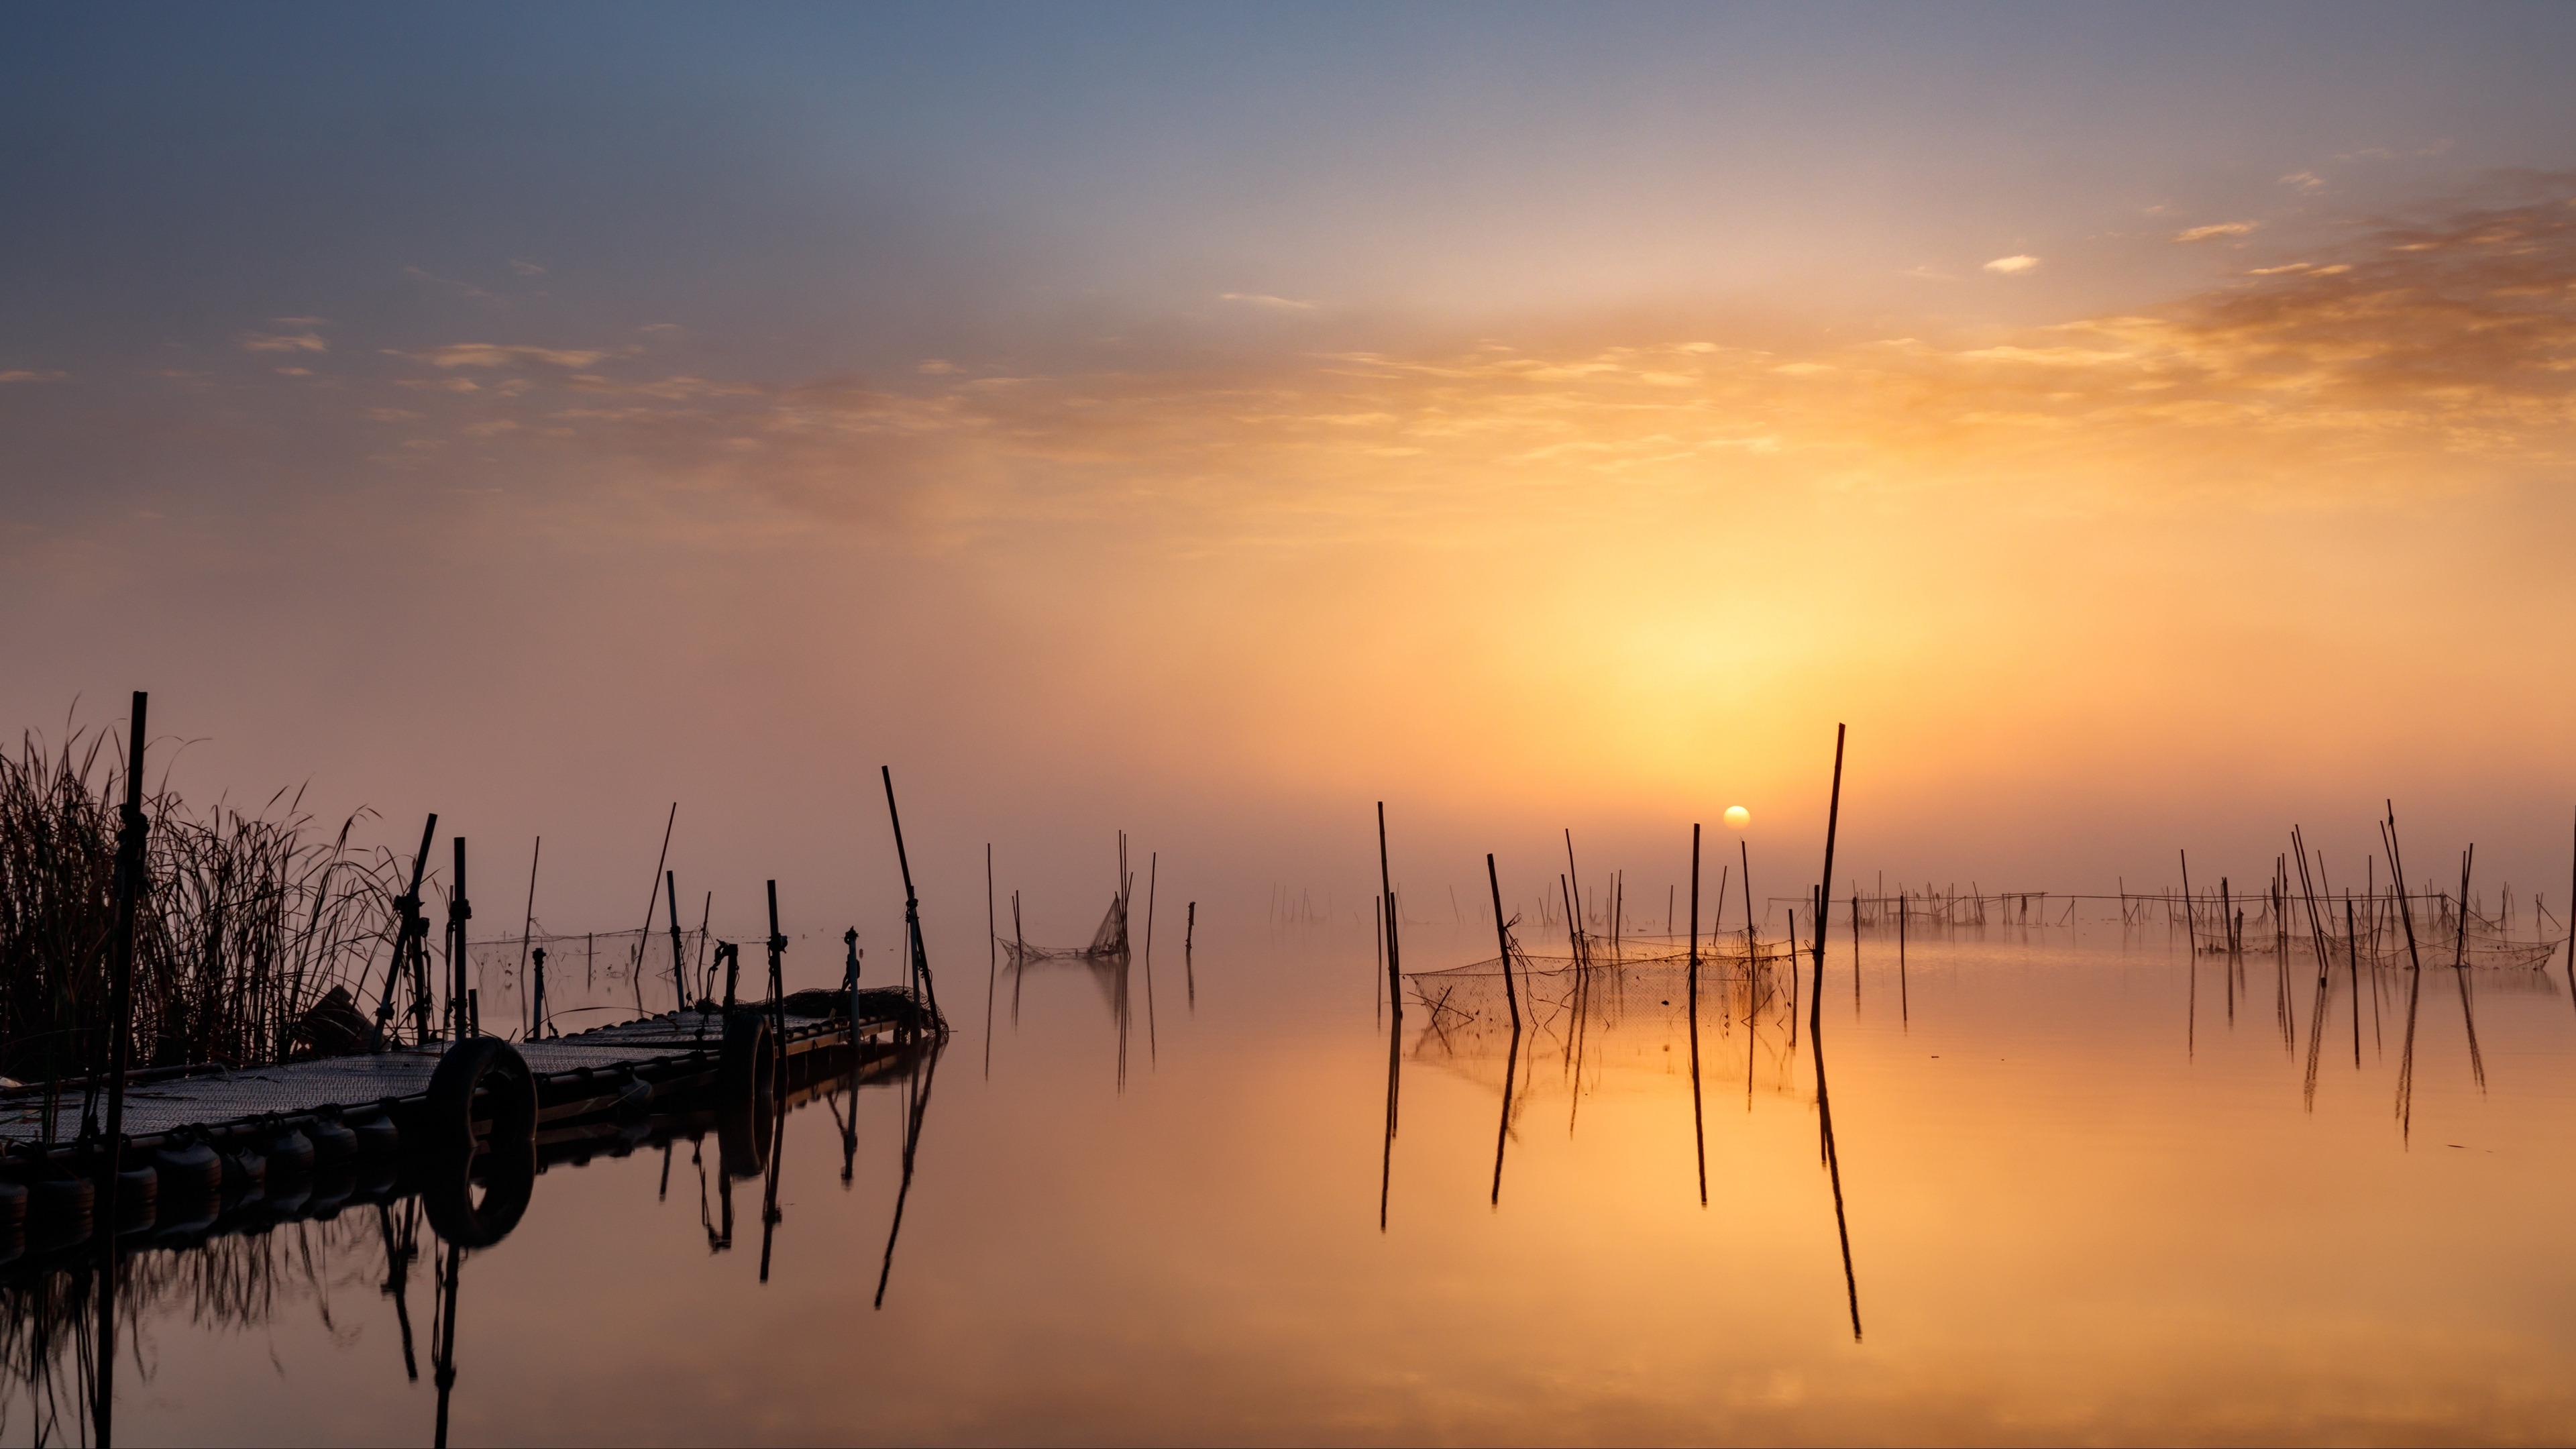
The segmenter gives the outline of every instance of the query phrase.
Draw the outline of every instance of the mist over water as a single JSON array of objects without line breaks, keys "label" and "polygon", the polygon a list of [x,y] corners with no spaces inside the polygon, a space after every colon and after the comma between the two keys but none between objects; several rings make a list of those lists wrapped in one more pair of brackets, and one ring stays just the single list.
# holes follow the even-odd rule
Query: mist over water
[{"label": "mist over water", "polygon": [[[2576,1133],[2576,1011],[2564,967],[2472,973],[2486,1088],[2473,1081],[2460,996],[2433,970],[2418,1001],[2411,1124],[2394,1111],[2408,973],[2335,963],[2320,1016],[2308,953],[2192,956],[2181,932],[2090,907],[2064,926],[1911,927],[1830,932],[1822,985],[1777,963],[1761,990],[1714,945],[1697,992],[1697,1127],[1688,965],[1661,932],[1600,947],[1579,998],[1564,935],[1524,921],[1518,1049],[1500,1010],[1490,917],[1403,927],[1408,986],[1390,1144],[1388,1016],[1373,932],[1355,921],[1209,922],[1188,952],[1162,915],[1151,963],[1003,962],[987,984],[962,941],[935,962],[956,1035],[848,1093],[830,1083],[787,1115],[770,1224],[762,1176],[726,1183],[714,1135],[547,1169],[515,1231],[461,1258],[451,1442],[1333,1441],[2272,1441],[2564,1438],[2576,1404],[2556,1366],[2576,1344],[2575,1271],[2551,1214],[2498,1207],[2565,1200]],[[437,1375],[409,1379],[376,1208],[187,1252],[142,1255],[124,1432],[148,1442],[412,1442],[428,1436]],[[1816,1032],[1826,1049],[1843,1225],[1820,1145]],[[248,1295],[184,1265],[220,1253],[260,1257]],[[21,1329],[7,1394],[13,1436],[37,1415]],[[406,1304],[424,1345],[435,1288],[427,1258],[411,1263]],[[914,1109],[919,1133],[899,1237],[889,1243]]]}]

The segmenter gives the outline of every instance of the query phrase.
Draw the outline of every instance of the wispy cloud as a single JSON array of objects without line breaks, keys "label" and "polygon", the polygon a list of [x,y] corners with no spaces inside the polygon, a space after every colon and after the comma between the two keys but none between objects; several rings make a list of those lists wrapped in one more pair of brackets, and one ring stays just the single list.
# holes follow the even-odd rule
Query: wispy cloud
[{"label": "wispy cloud", "polygon": [[[551,478],[592,477],[621,490],[659,478],[690,499],[765,499],[798,515],[957,531],[1114,515],[1144,494],[1193,511],[1202,530],[1276,537],[1288,513],[1306,530],[1470,522],[1490,500],[1484,490],[1702,489],[1711,475],[1757,468],[1786,486],[2026,491],[2052,508],[2256,488],[2309,498],[2443,486],[2480,468],[2565,468],[2576,453],[2576,179],[2541,200],[2390,225],[2166,304],[1998,332],[1916,318],[1880,341],[1740,346],[1702,321],[1667,342],[1606,321],[1595,341],[1534,344],[1496,335],[1440,343],[1396,327],[1376,346],[1315,353],[1287,346],[1134,371],[1050,371],[998,354],[971,371],[943,358],[921,359],[879,386],[832,378],[791,386],[691,373],[631,378],[635,349],[471,343],[399,353],[421,371],[351,405],[461,456],[521,458]],[[2036,259],[2014,256],[1993,264],[2000,276],[2027,273]]]},{"label": "wispy cloud", "polygon": [[19,369],[15,370],[0,371],[0,384],[61,381],[66,379],[69,373],[59,370],[42,371]]},{"label": "wispy cloud", "polygon": [[417,283],[447,291],[456,295],[478,300],[498,300],[492,293],[461,280],[440,276],[416,266],[408,266],[403,269],[405,276]]},{"label": "wispy cloud", "polygon": [[2041,258],[2026,254],[2015,254],[1991,260],[1983,264],[1983,270],[2002,275],[2016,275],[2026,273],[2041,265]]},{"label": "wispy cloud", "polygon": [[2327,184],[2324,178],[2314,171],[2302,170],[2279,178],[2280,183],[2291,187],[2302,194],[2315,194],[2324,190]]},{"label": "wispy cloud", "polygon": [[2231,221],[2197,226],[2176,233],[2170,240],[2177,243],[2192,243],[2247,235],[2258,228],[2259,222]]},{"label": "wispy cloud", "polygon": [[328,351],[328,341],[309,328],[313,319],[293,319],[307,324],[305,330],[287,332],[247,333],[239,343],[245,351],[263,353],[294,353],[299,352],[320,353]]},{"label": "wispy cloud", "polygon": [[590,367],[611,354],[605,350],[565,349],[484,343],[462,343],[416,351],[386,350],[390,355],[401,356],[443,369],[463,367],[498,368],[527,363],[541,363],[568,369]]},{"label": "wispy cloud", "polygon": [[1314,310],[1318,304],[1312,301],[1291,299],[1271,295],[1230,292],[1220,294],[1221,299],[1261,307],[1281,310],[1308,311]]}]

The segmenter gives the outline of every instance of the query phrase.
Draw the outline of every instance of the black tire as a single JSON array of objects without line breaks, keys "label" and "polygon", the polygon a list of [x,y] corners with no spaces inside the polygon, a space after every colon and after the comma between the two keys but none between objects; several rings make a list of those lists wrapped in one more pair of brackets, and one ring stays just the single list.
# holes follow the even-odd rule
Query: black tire
[{"label": "black tire", "polygon": [[737,1010],[728,1018],[718,1076],[716,1103],[721,1169],[735,1179],[745,1179],[763,1174],[767,1166],[775,1057],[775,1043],[767,1016],[755,1010]]},{"label": "black tire", "polygon": [[774,1072],[776,1044],[767,1015],[755,1010],[737,1010],[727,1018],[718,1074],[718,1095],[721,1103],[728,1104],[769,1093]]},{"label": "black tire", "polygon": [[495,1149],[532,1144],[539,1110],[534,1078],[521,1055],[508,1043],[494,1037],[472,1037],[451,1047],[440,1060],[428,1088],[425,1115],[425,1145],[434,1153],[470,1159],[478,1142],[474,1126],[479,1114],[491,1123],[488,1139]]}]

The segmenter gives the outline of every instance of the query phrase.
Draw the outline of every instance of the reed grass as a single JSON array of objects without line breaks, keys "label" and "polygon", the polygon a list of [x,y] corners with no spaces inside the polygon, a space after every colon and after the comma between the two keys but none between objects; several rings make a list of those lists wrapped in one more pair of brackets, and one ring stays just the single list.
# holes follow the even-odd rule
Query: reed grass
[{"label": "reed grass", "polygon": [[[150,826],[137,924],[130,1061],[158,1066],[207,1063],[254,1067],[310,1051],[314,1008],[335,989],[359,997],[368,961],[391,939],[397,883],[391,852],[353,850],[349,838],[363,811],[326,833],[301,806],[301,792],[280,792],[251,812],[223,803],[193,809],[169,788],[166,777],[143,797]],[[122,751],[104,732],[75,731],[55,748],[26,735],[15,755],[0,753],[0,1074],[23,1081],[63,1082],[97,1075],[107,1061],[108,954],[113,921]]]}]

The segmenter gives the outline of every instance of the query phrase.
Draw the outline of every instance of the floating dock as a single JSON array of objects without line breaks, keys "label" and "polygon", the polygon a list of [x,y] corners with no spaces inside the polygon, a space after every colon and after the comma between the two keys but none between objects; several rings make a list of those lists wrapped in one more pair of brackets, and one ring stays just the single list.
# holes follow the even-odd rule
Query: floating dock
[{"label": "floating dock", "polygon": [[[350,1203],[420,1192],[450,1239],[497,1241],[525,1207],[525,1181],[553,1161],[622,1154],[648,1138],[719,1132],[735,1176],[759,1172],[774,1115],[816,1089],[881,1075],[917,1041],[940,1033],[937,1016],[904,992],[811,991],[725,1010],[681,1010],[569,1035],[516,1043],[481,1037],[242,1069],[191,1067],[131,1073],[125,1092],[117,1238],[156,1247],[207,1236],[232,1219],[263,1226],[293,1216],[327,1216]],[[40,1262],[91,1248],[102,1144],[83,1132],[85,1081],[56,1086],[49,1133],[44,1086],[0,1092],[0,1275],[13,1278]]]}]

